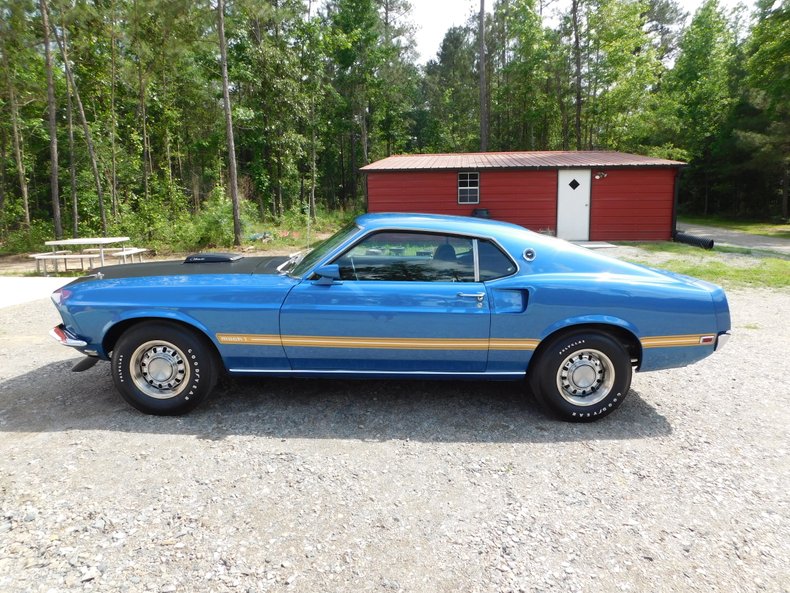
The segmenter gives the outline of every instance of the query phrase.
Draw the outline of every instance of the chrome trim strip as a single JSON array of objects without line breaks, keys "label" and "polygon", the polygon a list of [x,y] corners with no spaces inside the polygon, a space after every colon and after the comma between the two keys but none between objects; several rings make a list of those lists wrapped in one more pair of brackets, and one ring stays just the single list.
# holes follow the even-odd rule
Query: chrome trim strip
[{"label": "chrome trim strip", "polygon": [[244,369],[232,368],[228,371],[234,373],[279,374],[317,374],[384,375],[415,376],[424,376],[431,375],[467,377],[489,377],[493,376],[510,377],[521,377],[525,375],[525,372],[461,372],[433,371],[387,371],[365,370],[311,370],[277,369]]},{"label": "chrome trim strip", "polygon": [[479,255],[478,238],[473,238],[473,255],[474,277],[474,281],[479,284],[480,281],[480,266]]}]

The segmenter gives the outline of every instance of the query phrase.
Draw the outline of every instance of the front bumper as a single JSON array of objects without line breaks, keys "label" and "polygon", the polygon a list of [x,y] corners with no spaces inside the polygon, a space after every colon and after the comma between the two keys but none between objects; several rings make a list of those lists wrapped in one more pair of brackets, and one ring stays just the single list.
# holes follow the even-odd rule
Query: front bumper
[{"label": "front bumper", "polygon": [[85,348],[88,344],[84,341],[79,339],[75,336],[68,332],[63,324],[60,324],[52,329],[49,333],[50,336],[57,341],[66,346],[77,348]]}]

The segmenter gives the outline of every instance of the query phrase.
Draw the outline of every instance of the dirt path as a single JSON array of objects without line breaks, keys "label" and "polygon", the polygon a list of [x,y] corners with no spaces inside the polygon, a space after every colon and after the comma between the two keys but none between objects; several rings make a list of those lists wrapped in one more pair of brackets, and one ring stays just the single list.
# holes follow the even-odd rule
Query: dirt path
[{"label": "dirt path", "polygon": [[679,231],[693,235],[714,240],[715,245],[727,245],[746,248],[774,251],[790,256],[790,239],[757,235],[739,231],[693,224],[679,223],[677,226]]}]

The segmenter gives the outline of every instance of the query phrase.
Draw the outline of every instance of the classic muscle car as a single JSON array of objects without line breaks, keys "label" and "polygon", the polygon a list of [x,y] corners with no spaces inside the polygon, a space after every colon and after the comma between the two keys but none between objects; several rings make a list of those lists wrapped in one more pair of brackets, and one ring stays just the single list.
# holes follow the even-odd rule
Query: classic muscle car
[{"label": "classic muscle car", "polygon": [[111,373],[118,391],[133,407],[150,414],[182,414],[194,408],[210,393],[220,374],[324,378],[336,377],[522,380],[549,411],[569,421],[588,421],[608,415],[622,403],[631,385],[632,372],[687,366],[723,347],[730,334],[730,313],[723,289],[696,279],[627,263],[511,224],[482,219],[418,214],[369,214],[359,218],[310,251],[286,258],[254,257],[211,253],[197,254],[180,261],[106,266],[57,290],[52,297],[64,321],[50,333],[61,342],[89,356],[75,370],[87,368],[95,359],[111,360]]}]

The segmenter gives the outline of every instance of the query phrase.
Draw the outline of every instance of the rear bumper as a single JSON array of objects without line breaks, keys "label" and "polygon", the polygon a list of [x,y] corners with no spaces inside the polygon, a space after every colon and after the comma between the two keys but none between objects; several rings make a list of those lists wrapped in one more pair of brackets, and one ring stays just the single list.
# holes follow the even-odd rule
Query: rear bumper
[{"label": "rear bumper", "polygon": [[715,351],[719,351],[724,347],[731,337],[731,333],[728,329],[728,331],[722,332],[718,334],[715,349]]}]

